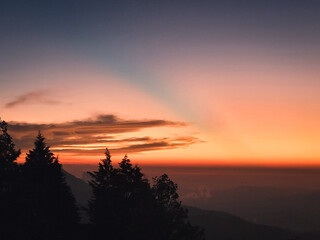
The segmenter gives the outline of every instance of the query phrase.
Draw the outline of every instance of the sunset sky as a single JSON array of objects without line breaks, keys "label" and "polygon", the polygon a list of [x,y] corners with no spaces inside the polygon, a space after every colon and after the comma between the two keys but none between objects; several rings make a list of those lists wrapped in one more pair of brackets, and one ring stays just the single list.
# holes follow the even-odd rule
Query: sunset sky
[{"label": "sunset sky", "polygon": [[16,145],[25,152],[32,147],[35,137],[40,129],[51,148],[63,163],[95,163],[102,157],[106,146],[110,149],[112,155],[119,159],[126,153],[137,162],[147,164],[188,164],[286,166],[320,165],[320,0],[221,1],[158,0],[152,1],[91,1],[87,0],[27,1],[2,0],[0,7],[0,118],[10,123],[9,132],[14,138]]}]

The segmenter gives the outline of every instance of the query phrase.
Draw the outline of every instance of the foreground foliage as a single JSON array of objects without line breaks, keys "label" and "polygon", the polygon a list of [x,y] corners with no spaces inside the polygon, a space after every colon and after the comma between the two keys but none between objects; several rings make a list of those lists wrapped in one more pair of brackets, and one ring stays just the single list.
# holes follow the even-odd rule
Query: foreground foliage
[{"label": "foreground foliage", "polygon": [[110,152],[106,149],[106,158],[101,161],[97,171],[90,173],[91,179],[89,183],[93,191],[93,198],[89,201],[87,211],[91,220],[91,224],[79,224],[78,208],[74,197],[65,179],[62,166],[46,144],[45,139],[39,132],[34,143],[34,148],[27,153],[25,164],[17,164],[16,160],[20,155],[21,151],[16,149],[11,137],[8,133],[6,122],[0,121],[0,227],[1,239],[59,240],[68,239],[93,239],[98,238],[114,240],[134,239],[177,240],[195,240],[204,238],[201,230],[189,224],[187,217],[187,212],[181,205],[177,191],[177,185],[169,179],[167,175],[154,178],[152,187],[138,166],[133,166],[126,155],[116,168],[112,165]]},{"label": "foreground foliage", "polygon": [[22,193],[23,215],[26,226],[24,230],[33,234],[29,237],[36,238],[55,239],[60,238],[66,234],[69,230],[73,229],[78,222],[79,218],[75,200],[68,185],[66,183],[65,178],[62,172],[61,165],[57,159],[46,145],[44,137],[39,133],[34,143],[34,148],[27,153],[26,162],[22,167],[23,189]]},{"label": "foreground foliage", "polygon": [[89,207],[88,211],[92,222],[97,225],[97,233],[101,236],[105,233],[106,225],[108,230],[108,235],[113,239],[157,239],[161,240],[198,239],[203,239],[202,231],[188,222],[186,209],[182,208],[177,191],[177,185],[165,174],[159,177],[154,178],[152,187],[138,166],[133,166],[126,155],[119,164],[118,168],[113,167],[109,150],[107,149],[105,154],[106,158],[99,163],[98,171],[93,172],[89,172],[91,179],[90,184],[93,190],[93,196],[89,203]]}]

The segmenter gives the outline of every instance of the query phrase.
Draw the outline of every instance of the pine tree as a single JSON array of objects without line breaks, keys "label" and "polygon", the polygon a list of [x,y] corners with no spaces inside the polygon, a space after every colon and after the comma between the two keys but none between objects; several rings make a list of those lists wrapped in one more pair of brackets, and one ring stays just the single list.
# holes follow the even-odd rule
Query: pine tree
[{"label": "pine tree", "polygon": [[96,224],[101,225],[107,224],[107,223],[111,224],[110,221],[110,215],[112,212],[111,206],[113,199],[113,184],[114,178],[113,180],[114,170],[111,161],[111,157],[110,153],[107,148],[105,154],[106,158],[101,160],[99,164],[98,171],[88,172],[91,179],[89,183],[92,188],[93,192],[93,197],[89,201],[89,207],[88,212],[90,216],[91,221]]},{"label": "pine tree", "polygon": [[155,207],[151,189],[148,181],[142,172],[140,167],[132,165],[130,160],[126,154],[119,164],[118,175],[119,182],[118,180],[119,187],[122,189],[120,193],[122,197],[122,215],[125,220],[125,224],[124,228],[126,233],[125,239],[131,238],[132,239],[157,239],[155,235],[155,221],[157,216],[154,213],[154,207]]},{"label": "pine tree", "polygon": [[147,240],[151,239],[156,240],[186,240],[190,239],[195,240],[202,239],[201,232],[187,221],[187,212],[181,205],[177,191],[177,185],[169,179],[167,175],[162,176],[154,179],[154,184],[152,188],[139,167],[132,165],[130,160],[126,155],[119,164],[119,168],[114,168],[111,163],[111,158],[110,153],[107,148],[106,153],[106,158],[99,163],[98,171],[90,173],[91,179],[90,184],[93,190],[93,196],[89,203],[89,213],[92,221],[97,228],[96,231],[100,238],[106,235],[111,239],[124,240],[124,239],[141,240]]},{"label": "pine tree", "polygon": [[89,202],[88,212],[90,217],[91,222],[95,224],[96,228],[95,234],[97,238],[106,236],[110,239],[120,240],[125,239],[126,234],[126,230],[124,230],[126,218],[124,217],[126,212],[124,207],[125,203],[122,193],[123,191],[120,183],[120,179],[118,173],[118,169],[113,168],[110,153],[108,149],[105,151],[106,158],[101,160],[99,164],[98,171],[88,172],[91,179],[89,183],[93,191],[93,195]]},{"label": "pine tree", "polygon": [[53,239],[64,238],[67,232],[75,226],[79,219],[75,200],[68,185],[66,184],[65,177],[62,171],[61,165],[58,160],[50,150],[49,146],[46,145],[44,137],[39,133],[34,143],[34,148],[27,153],[26,161],[23,167],[23,173],[25,189],[24,192],[24,203],[25,211],[24,215],[26,222],[27,231],[31,233],[30,238],[47,239]]},{"label": "pine tree", "polygon": [[58,164],[57,158],[55,158],[53,153],[50,151],[49,146],[46,146],[45,139],[41,134],[41,132],[39,132],[36,139],[34,143],[34,149],[29,151],[27,154],[25,166],[38,166],[36,165],[48,166],[54,164]]},{"label": "pine tree", "polygon": [[16,175],[17,165],[16,161],[20,154],[20,150],[15,150],[15,145],[12,140],[12,138],[8,133],[7,127],[7,123],[5,121],[1,121],[3,122],[0,122],[0,194],[1,198],[0,199],[3,199],[9,190],[13,180],[15,173]]},{"label": "pine tree", "polygon": [[17,221],[19,202],[18,188],[19,170],[16,161],[20,154],[20,150],[16,150],[12,138],[8,133],[7,124],[5,121],[1,121],[0,124],[0,216],[1,214],[0,223],[0,228],[1,234],[7,238],[13,237],[14,227]]},{"label": "pine tree", "polygon": [[15,150],[15,145],[13,142],[12,138],[8,133],[7,124],[5,121],[1,121],[0,124],[0,170],[6,170],[6,168],[16,164],[16,162],[15,162],[19,156],[20,156],[21,152],[20,150]]},{"label": "pine tree", "polygon": [[122,191],[123,196],[129,200],[134,200],[137,198],[139,198],[142,193],[146,191],[150,191],[150,186],[148,180],[143,176],[145,175],[141,172],[141,168],[136,165],[137,166],[132,165],[130,160],[126,154],[120,163],[119,162],[118,176],[120,187],[121,187],[123,192]]}]

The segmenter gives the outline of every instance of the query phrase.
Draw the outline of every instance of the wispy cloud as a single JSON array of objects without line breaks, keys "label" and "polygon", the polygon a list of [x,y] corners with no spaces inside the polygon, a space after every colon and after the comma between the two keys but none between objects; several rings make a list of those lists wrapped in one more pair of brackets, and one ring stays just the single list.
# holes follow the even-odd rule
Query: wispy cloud
[{"label": "wispy cloud", "polygon": [[[138,137],[134,136],[134,133],[147,128],[170,127],[183,127],[188,125],[182,122],[177,122],[162,120],[127,120],[121,119],[114,115],[100,115],[95,118],[79,121],[74,121],[61,123],[45,124],[35,124],[16,122],[9,122],[9,128],[10,132],[14,138],[17,145],[24,150],[31,149],[35,136],[39,130],[44,134],[52,148],[56,152],[64,152],[76,155],[97,155],[104,151],[105,147],[109,147],[114,153],[133,153],[156,150],[180,148],[185,147],[200,141],[198,138],[186,136],[170,137],[164,136],[160,138],[155,138],[151,136]],[[122,137],[125,134],[131,137]]]},{"label": "wispy cloud", "polygon": [[7,103],[5,105],[6,108],[11,108],[15,107],[19,105],[30,103],[37,103],[54,105],[55,104],[59,104],[59,102],[51,99],[47,96],[51,93],[50,92],[49,90],[42,90],[40,91],[36,91],[27,93],[19,96],[14,99],[14,100]]}]

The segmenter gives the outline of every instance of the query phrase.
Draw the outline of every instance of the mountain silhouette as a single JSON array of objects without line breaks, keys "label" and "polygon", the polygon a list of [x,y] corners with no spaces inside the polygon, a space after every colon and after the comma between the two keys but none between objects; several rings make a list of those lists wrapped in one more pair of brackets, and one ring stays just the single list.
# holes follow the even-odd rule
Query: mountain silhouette
[{"label": "mountain silhouette", "polygon": [[[197,225],[204,228],[205,232],[205,236],[207,240],[281,240],[293,240],[297,239],[302,240],[320,240],[320,234],[314,233],[306,233],[296,232],[280,228],[257,224],[244,220],[241,218],[222,211],[211,211],[189,206],[185,206],[189,211],[189,219],[192,224]],[[67,183],[68,183],[80,207],[81,216],[85,216],[83,208],[85,208],[88,200],[92,193],[88,183],[74,176],[66,171],[64,171]],[[86,223],[90,220],[86,217],[82,219],[82,223]]]},{"label": "mountain silhouette", "polygon": [[76,177],[68,172],[64,170],[63,171],[66,180],[72,191],[72,192],[76,199],[76,201],[79,207],[79,211],[81,218],[81,222],[85,223],[89,222],[89,217],[88,217],[85,209],[87,208],[88,201],[90,198],[92,194],[92,192],[91,188],[88,183]]},{"label": "mountain silhouette", "polygon": [[215,191],[213,195],[208,198],[186,199],[185,204],[207,209],[219,210],[233,214],[251,222],[258,224],[278,227],[295,231],[306,232],[320,232],[320,190],[301,190],[287,188],[267,187],[240,186],[235,188]]},{"label": "mountain silhouette", "polygon": [[313,233],[306,233],[296,232],[275,227],[272,227],[264,225],[260,225],[249,222],[233,215],[225,212],[219,211],[213,211],[205,210],[193,207],[188,207],[189,213],[189,218],[192,224],[199,225],[205,229],[205,236],[207,240],[244,240],[242,239],[251,240],[289,240],[293,239],[306,240],[320,240],[320,235]]}]

